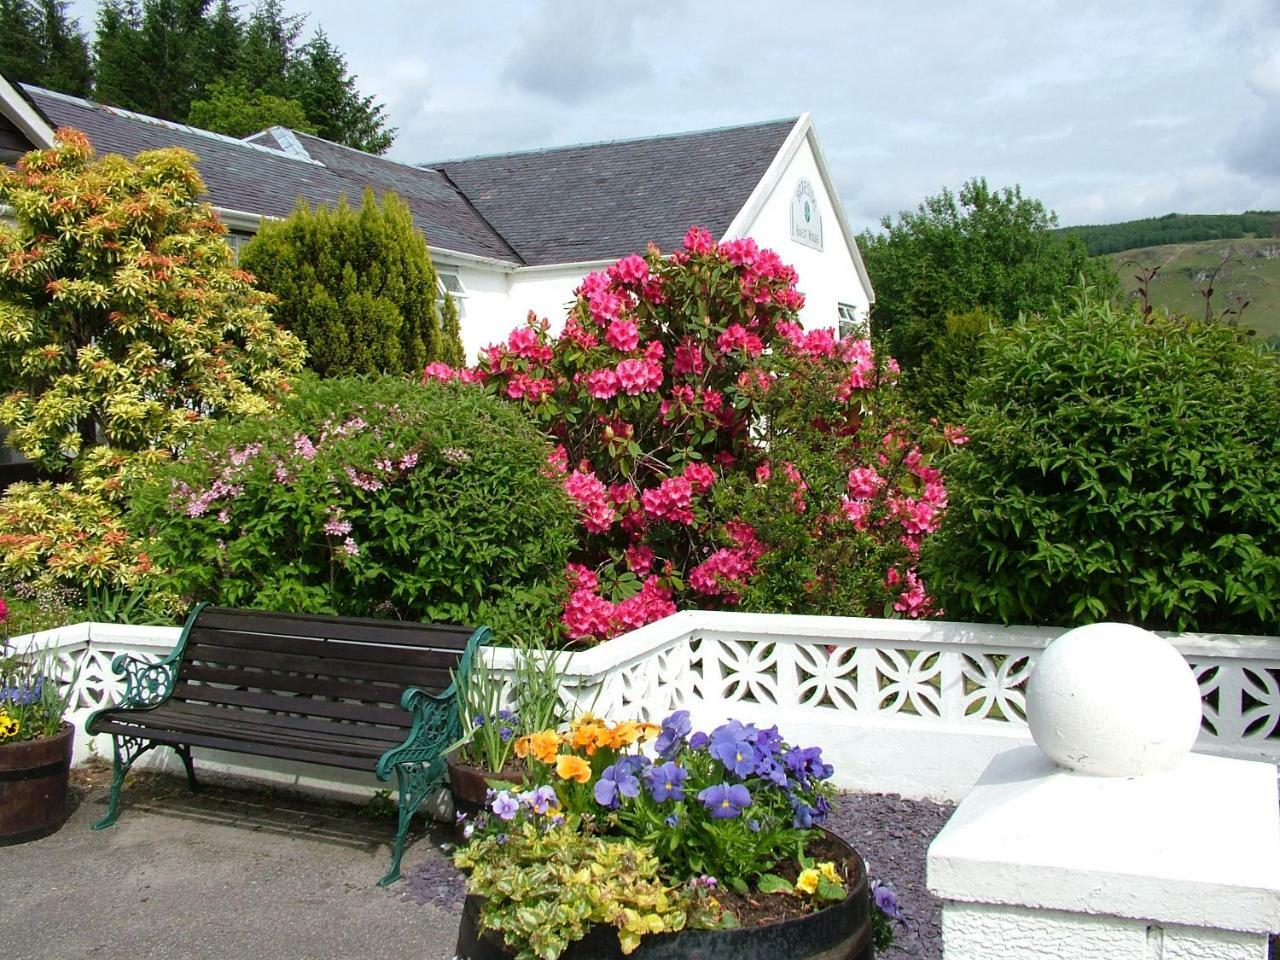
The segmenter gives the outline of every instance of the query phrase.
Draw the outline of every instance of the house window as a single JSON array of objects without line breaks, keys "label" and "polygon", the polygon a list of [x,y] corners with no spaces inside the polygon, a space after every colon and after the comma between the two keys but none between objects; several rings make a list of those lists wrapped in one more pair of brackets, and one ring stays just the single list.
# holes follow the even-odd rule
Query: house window
[{"label": "house window", "polygon": [[452,297],[457,308],[459,319],[465,317],[465,300],[468,294],[457,273],[451,271],[437,270],[438,290],[438,296],[437,305],[442,309],[444,305],[446,294]]},{"label": "house window", "polygon": [[866,325],[864,321],[859,315],[857,308],[849,304],[841,303],[838,306],[838,336],[841,340],[851,337],[864,337],[866,333]]},{"label": "house window", "polygon": [[254,237],[251,234],[228,232],[225,237],[226,242],[231,248],[235,263],[239,262],[243,247]]}]

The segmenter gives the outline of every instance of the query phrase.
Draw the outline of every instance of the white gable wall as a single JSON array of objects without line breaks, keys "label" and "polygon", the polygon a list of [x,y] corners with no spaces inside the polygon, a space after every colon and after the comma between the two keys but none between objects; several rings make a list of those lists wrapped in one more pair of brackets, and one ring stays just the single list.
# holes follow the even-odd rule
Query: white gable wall
[{"label": "white gable wall", "polygon": [[[851,250],[836,212],[833,198],[826,189],[813,149],[813,135],[810,131],[782,172],[759,211],[736,235],[753,237],[759,245],[775,250],[785,262],[795,266],[799,276],[798,287],[807,299],[800,318],[805,328],[838,327],[838,303],[850,304],[856,308],[860,319],[865,321],[869,310],[869,294],[855,266],[857,254]],[[791,205],[798,183],[803,178],[812,184],[822,224],[823,250],[816,250],[793,239],[791,231]]]}]

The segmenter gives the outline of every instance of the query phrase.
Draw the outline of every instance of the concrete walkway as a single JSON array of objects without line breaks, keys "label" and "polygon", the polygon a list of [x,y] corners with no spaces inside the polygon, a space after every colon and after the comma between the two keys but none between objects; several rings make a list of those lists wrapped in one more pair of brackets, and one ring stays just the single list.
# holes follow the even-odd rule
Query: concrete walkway
[{"label": "concrete walkway", "polygon": [[[321,960],[391,956],[441,960],[453,957],[458,915],[434,905],[404,902],[401,883],[385,891],[375,885],[387,866],[394,822],[362,816],[357,807],[214,785],[193,798],[180,779],[141,773],[129,778],[120,821],[105,832],[88,828],[105,810],[106,791],[102,775],[77,773],[76,809],[60,832],[39,841],[0,849],[0,955],[9,960],[199,960],[203,958],[247,958],[251,960]],[[440,854],[434,845],[441,838],[419,835],[405,856],[406,868]]]}]

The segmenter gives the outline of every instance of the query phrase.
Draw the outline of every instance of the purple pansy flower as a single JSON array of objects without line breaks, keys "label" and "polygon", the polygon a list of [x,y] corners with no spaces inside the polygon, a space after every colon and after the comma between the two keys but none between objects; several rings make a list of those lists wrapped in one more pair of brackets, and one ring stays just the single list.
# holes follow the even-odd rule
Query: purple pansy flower
[{"label": "purple pansy flower", "polygon": [[559,806],[559,801],[554,788],[548,785],[542,785],[533,790],[520,794],[520,801],[526,804],[537,814],[542,815]]},{"label": "purple pansy flower", "polygon": [[640,784],[637,774],[638,765],[635,761],[642,759],[637,757],[624,757],[604,770],[594,788],[594,795],[597,803],[612,810],[619,806],[621,797],[634,798],[638,796],[640,791]]},{"label": "purple pansy flower", "polygon": [[688,772],[674,762],[669,761],[663,764],[652,766],[643,773],[651,795],[656,802],[679,801],[684,799],[683,783],[688,779]]},{"label": "purple pansy flower", "polygon": [[744,778],[753,772],[759,757],[755,744],[757,732],[753,727],[744,725],[737,721],[730,721],[712,731],[710,752],[712,756],[721,761],[727,771]]},{"label": "purple pansy flower", "polygon": [[727,819],[737,817],[742,810],[751,805],[751,795],[743,784],[722,783],[704,789],[698,794],[698,798],[707,808],[714,819]]},{"label": "purple pansy flower", "polygon": [[895,891],[887,884],[877,881],[872,882],[872,895],[875,906],[889,918],[901,924],[906,925],[906,916],[897,900]]},{"label": "purple pansy flower", "polygon": [[520,805],[518,800],[506,791],[501,791],[493,800],[491,807],[492,812],[504,821],[510,821],[515,817],[519,810]]},{"label": "purple pansy flower", "polygon": [[677,710],[670,715],[661,723],[661,730],[655,742],[655,749],[659,757],[667,760],[677,752],[692,729],[689,710]]}]

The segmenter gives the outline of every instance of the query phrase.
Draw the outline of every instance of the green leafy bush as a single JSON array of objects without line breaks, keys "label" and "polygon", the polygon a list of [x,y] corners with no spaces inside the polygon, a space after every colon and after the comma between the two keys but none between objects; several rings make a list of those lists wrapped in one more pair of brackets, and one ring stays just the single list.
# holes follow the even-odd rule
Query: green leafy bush
[{"label": "green leafy bush", "polygon": [[1006,322],[1013,322],[1020,314],[1047,309],[1084,276],[1107,294],[1119,294],[1119,281],[1107,260],[1090,258],[1081,239],[1055,232],[1057,217],[1038,200],[1023,195],[1019,187],[992,190],[983,178],[966,181],[957,195],[948,190],[926,198],[915,212],[904,211],[894,220],[886,216],[881,224],[884,233],[863,233],[858,239],[878,300],[872,316],[873,336],[884,344],[908,374],[907,387],[915,386],[911,374],[943,331],[947,314],[983,306]]},{"label": "green leafy bush", "polygon": [[453,329],[444,329],[438,304],[437,278],[425,239],[415,226],[407,203],[389,192],[378,199],[369,188],[359,210],[351,209],[342,198],[335,208],[300,206],[284,221],[267,223],[242,252],[241,265],[254,275],[260,287],[278,297],[274,317],[309,344],[309,367],[324,377],[351,374],[417,372],[429,361],[459,362],[463,354],[454,319]]},{"label": "green leafy bush", "polygon": [[1280,599],[1280,359],[1251,346],[1233,328],[1155,313],[1149,317],[1091,299],[1085,291],[1073,304],[996,333],[968,395],[966,425],[973,441],[945,462],[952,497],[948,518],[923,565],[949,617],[1058,624],[1118,619],[1155,629],[1274,633]]},{"label": "green leafy bush", "polygon": [[546,631],[559,614],[560,592],[573,526],[573,513],[558,481],[545,475],[549,446],[515,408],[466,386],[412,383],[388,377],[324,381],[308,377],[274,416],[219,425],[135,496],[129,520],[171,588],[188,600],[206,599],[234,606],[492,625],[498,633]]},{"label": "green leafy bush", "polygon": [[947,314],[943,330],[925,353],[920,367],[913,377],[910,398],[913,406],[922,416],[933,417],[945,423],[960,422],[970,379],[980,363],[982,350],[989,333],[1003,324],[1000,318],[985,307],[975,307],[969,310]]}]

